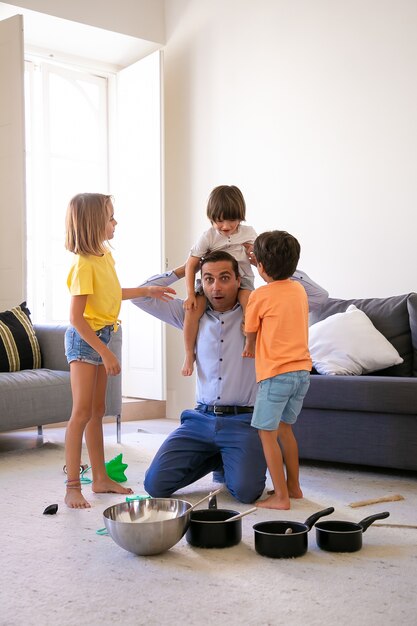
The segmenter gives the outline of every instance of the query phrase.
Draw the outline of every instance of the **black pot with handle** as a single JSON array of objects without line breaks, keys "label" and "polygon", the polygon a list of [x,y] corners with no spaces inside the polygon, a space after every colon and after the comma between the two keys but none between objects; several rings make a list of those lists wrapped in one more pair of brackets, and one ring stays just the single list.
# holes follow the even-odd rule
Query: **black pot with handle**
[{"label": "black pot with handle", "polygon": [[236,510],[210,508],[193,511],[191,514],[189,526],[186,533],[186,539],[190,545],[202,548],[226,548],[236,545],[241,542],[242,532],[242,522],[241,518],[229,522],[225,521],[240,513]]},{"label": "black pot with handle", "polygon": [[314,514],[307,518],[304,523],[300,523],[289,521],[266,521],[257,523],[253,527],[254,531],[255,549],[260,555],[272,558],[290,558],[302,556],[306,553],[308,546],[308,533],[317,520],[334,512],[334,508],[330,507]]},{"label": "black pot with handle", "polygon": [[346,521],[328,520],[316,523],[316,541],[318,546],[323,550],[335,552],[354,552],[360,550],[362,546],[362,536],[365,531],[374,521],[389,517],[389,512],[383,512],[381,513],[372,515],[365,518],[358,523]]}]

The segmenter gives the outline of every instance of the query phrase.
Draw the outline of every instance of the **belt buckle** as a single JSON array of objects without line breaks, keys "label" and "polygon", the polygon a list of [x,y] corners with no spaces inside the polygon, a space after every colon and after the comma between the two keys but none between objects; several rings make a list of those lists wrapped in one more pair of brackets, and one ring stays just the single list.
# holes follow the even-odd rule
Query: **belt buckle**
[{"label": "belt buckle", "polygon": [[217,406],[215,404],[213,408],[214,409],[213,411],[215,415],[222,415],[224,414],[223,411],[219,410],[217,410]]}]

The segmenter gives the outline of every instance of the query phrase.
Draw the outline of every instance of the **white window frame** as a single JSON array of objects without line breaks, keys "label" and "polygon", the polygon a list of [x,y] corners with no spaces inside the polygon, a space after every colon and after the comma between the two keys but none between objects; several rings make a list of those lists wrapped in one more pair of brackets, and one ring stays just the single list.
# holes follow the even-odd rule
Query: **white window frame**
[{"label": "white window frame", "polygon": [[[77,184],[61,196],[58,208],[53,197],[53,177],[51,177],[51,166],[56,155],[52,152],[49,131],[50,112],[48,108],[50,100],[49,88],[51,74],[57,74],[67,80],[76,82],[78,76],[84,83],[91,82],[97,85],[101,93],[101,126],[103,133],[103,144],[98,152],[104,154],[100,169],[100,191],[107,193],[110,188],[109,158],[110,144],[110,104],[112,100],[111,90],[114,86],[114,74],[104,73],[90,67],[55,61],[26,54],[25,70],[27,87],[30,91],[28,95],[31,104],[27,108],[27,131],[31,130],[31,137],[27,136],[28,154],[27,161],[28,193],[28,268],[27,289],[33,319],[38,322],[53,322],[66,321],[68,317],[68,306],[64,306],[63,300],[67,299],[65,281],[70,259],[63,251],[63,231],[53,232],[54,212],[59,209],[63,226],[65,207],[70,197],[81,190]],[[61,258],[61,263],[57,266],[55,258]],[[87,186],[84,191],[93,189]]]}]

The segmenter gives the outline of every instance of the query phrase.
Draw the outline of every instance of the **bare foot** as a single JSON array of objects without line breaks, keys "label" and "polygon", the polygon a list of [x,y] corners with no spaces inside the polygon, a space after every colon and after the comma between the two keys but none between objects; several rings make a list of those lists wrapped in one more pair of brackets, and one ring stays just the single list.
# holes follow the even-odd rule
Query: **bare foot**
[{"label": "bare foot", "polygon": [[302,499],[303,497],[303,493],[299,485],[294,488],[291,488],[288,486],[289,497],[291,498],[298,499]]},{"label": "bare foot", "polygon": [[256,507],[263,508],[283,510],[287,510],[290,509],[290,502],[289,498],[281,498],[277,496],[274,493],[264,500],[260,500],[255,503]]},{"label": "bare foot", "polygon": [[184,361],[181,372],[183,376],[190,376],[192,375],[194,366],[193,367],[194,357],[190,357],[186,356],[184,360]]},{"label": "bare foot", "polygon": [[66,504],[69,508],[80,509],[91,508],[90,504],[83,496],[81,492],[81,488],[74,488],[72,487],[67,489],[66,495],[64,500]]},{"label": "bare foot", "polygon": [[129,494],[133,493],[132,489],[123,487],[122,485],[113,480],[108,477],[103,477],[103,480],[97,480],[92,483],[92,491],[95,493],[110,493]]}]

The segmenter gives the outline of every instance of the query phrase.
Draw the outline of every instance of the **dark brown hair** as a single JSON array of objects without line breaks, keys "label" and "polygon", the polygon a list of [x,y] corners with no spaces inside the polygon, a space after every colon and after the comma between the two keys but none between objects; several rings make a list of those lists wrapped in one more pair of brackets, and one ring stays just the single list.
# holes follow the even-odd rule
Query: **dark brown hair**
[{"label": "dark brown hair", "polygon": [[209,197],[207,207],[207,216],[210,222],[217,222],[223,220],[236,220],[245,221],[246,205],[242,193],[238,187],[234,186],[221,185],[213,189]]},{"label": "dark brown hair", "polygon": [[262,264],[266,274],[275,280],[283,280],[291,277],[296,270],[300,255],[300,245],[297,239],[287,232],[275,230],[262,233],[256,239],[254,243],[254,252],[257,262]]},{"label": "dark brown hair", "polygon": [[213,263],[223,261],[227,261],[231,263],[233,271],[234,271],[236,278],[239,278],[239,268],[237,260],[231,255],[227,252],[222,250],[216,250],[218,251],[211,252],[207,254],[201,259],[200,265],[201,271],[206,263]]}]

